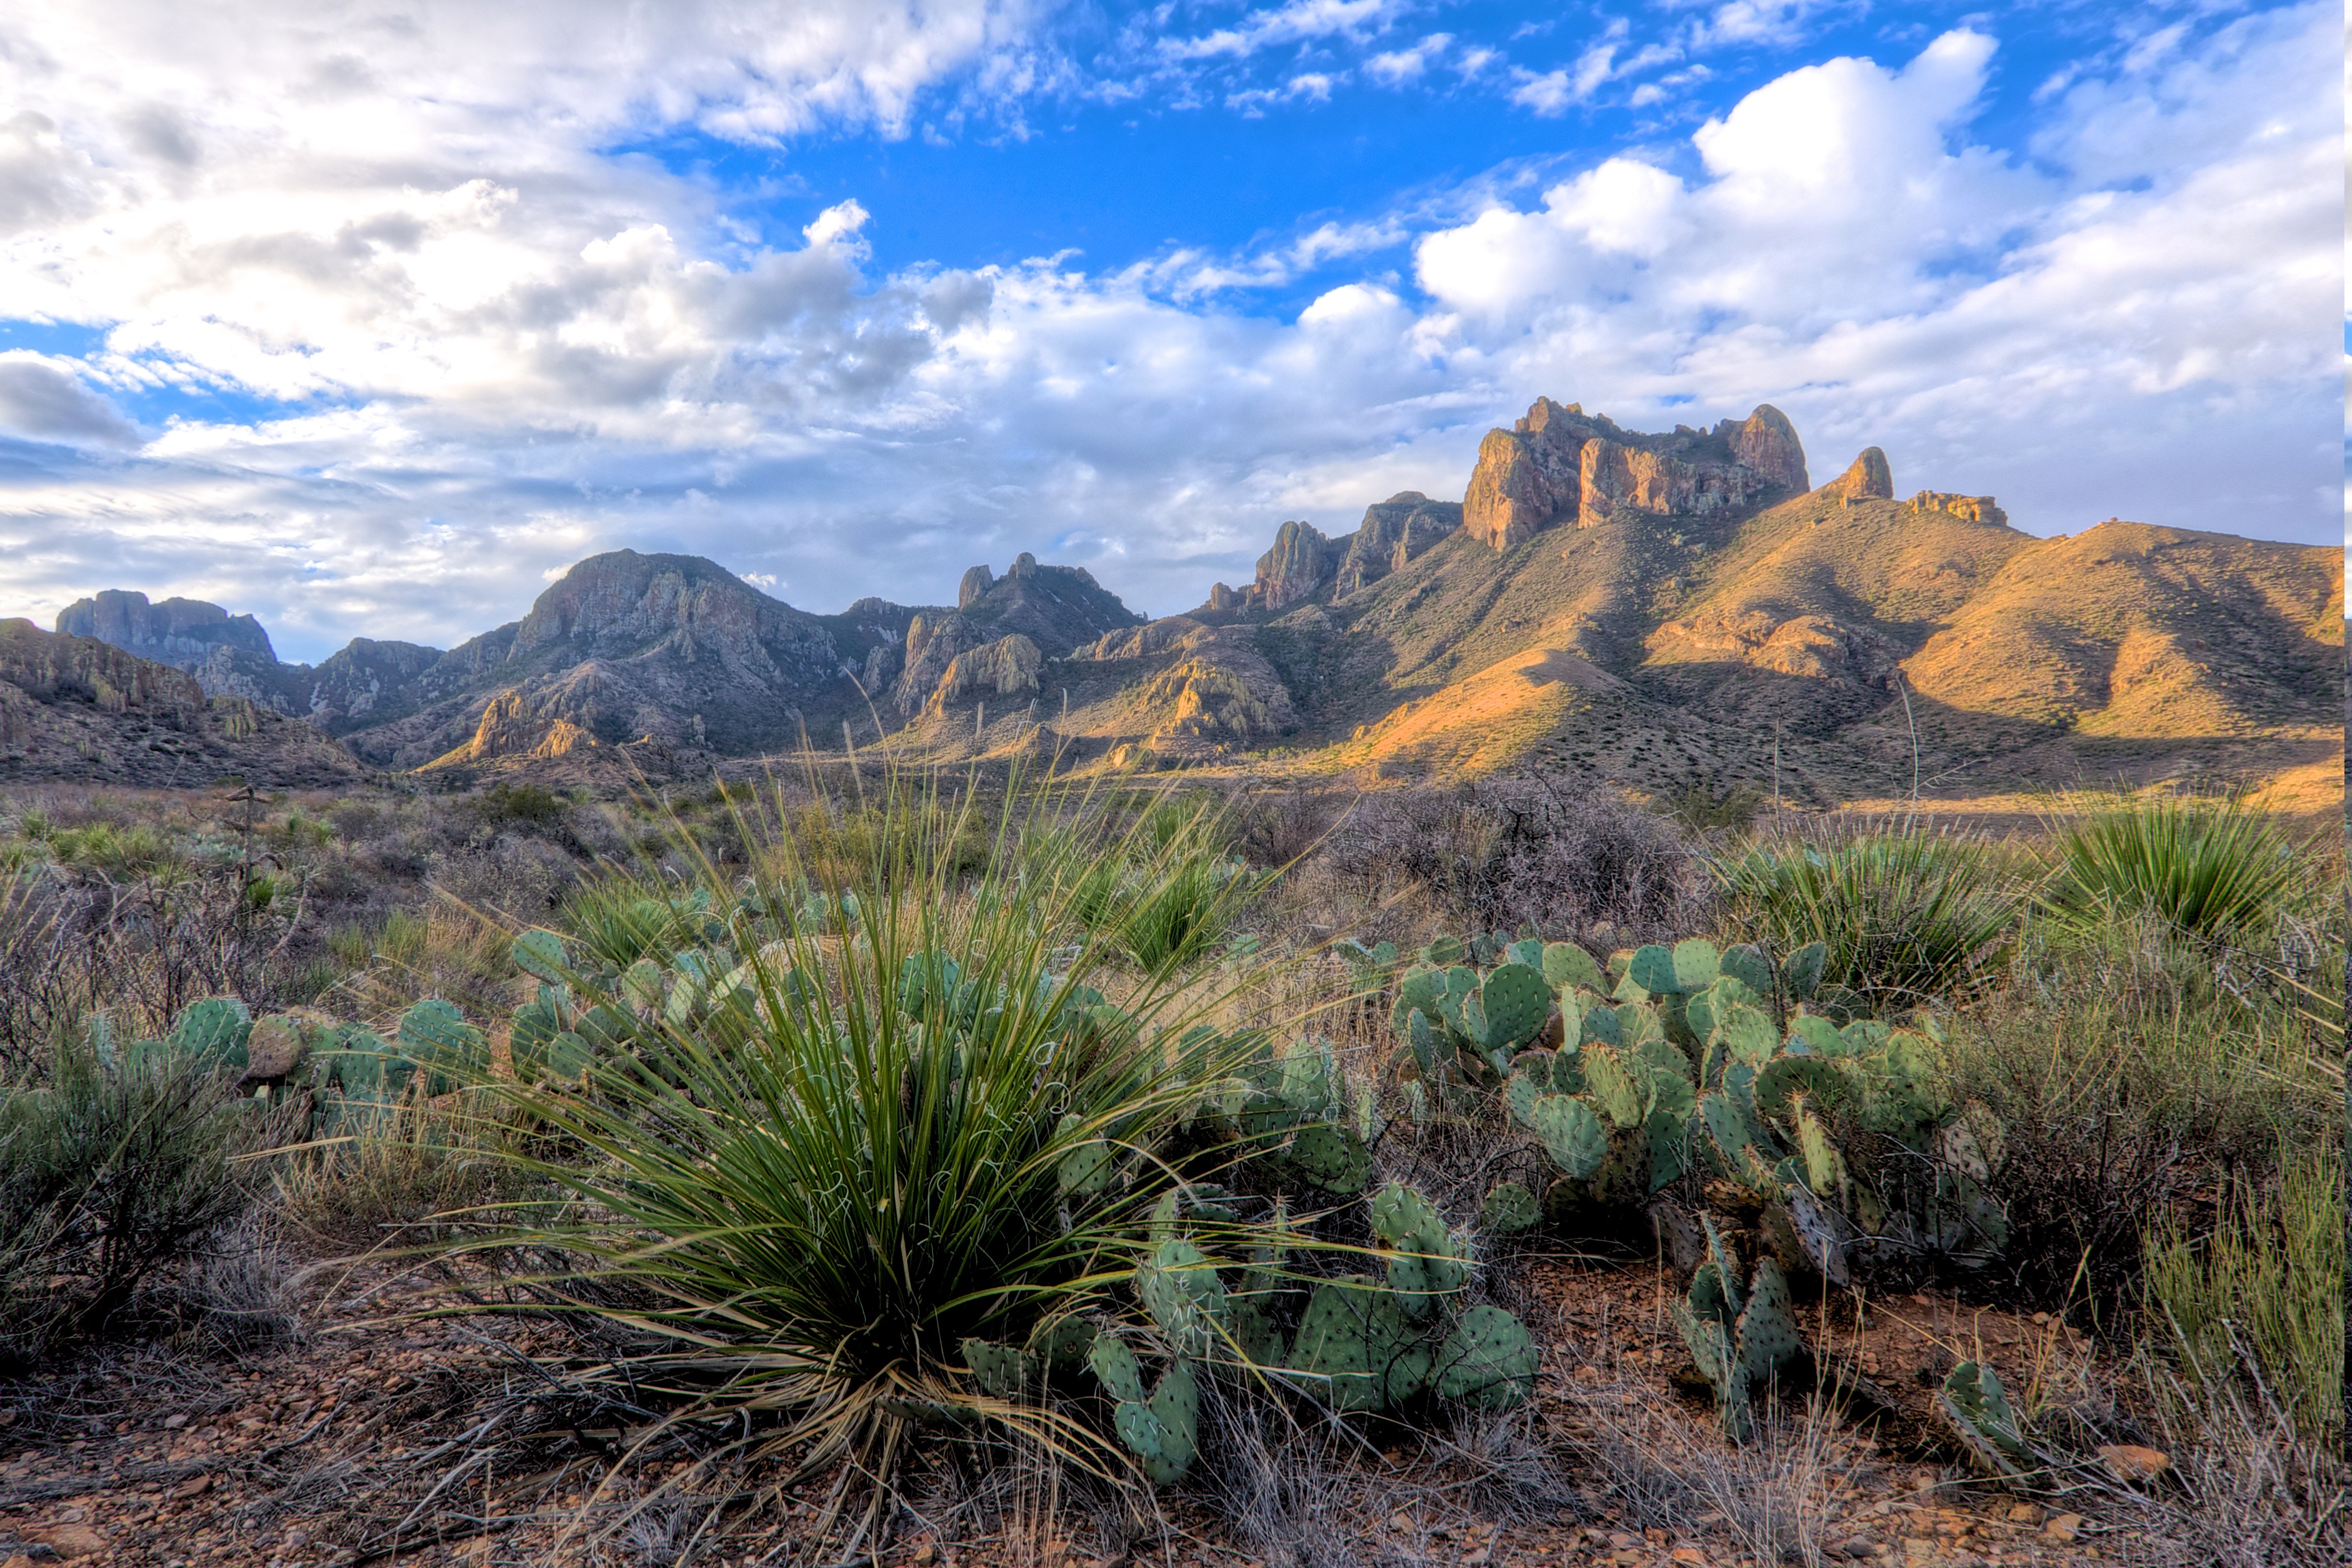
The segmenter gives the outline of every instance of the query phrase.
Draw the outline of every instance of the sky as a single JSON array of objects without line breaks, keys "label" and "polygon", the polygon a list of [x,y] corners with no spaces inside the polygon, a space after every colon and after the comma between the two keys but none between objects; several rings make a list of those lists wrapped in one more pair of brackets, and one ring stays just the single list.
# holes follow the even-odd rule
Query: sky
[{"label": "sky", "polygon": [[506,0],[493,7],[437,0],[0,0],[0,611],[49,623],[70,600],[109,586],[205,598],[261,617],[283,658],[317,660],[356,635],[448,646],[516,616],[576,559],[617,547],[703,553],[800,607],[827,613],[862,595],[950,604],[964,568],[1019,553],[1080,566],[1147,614],[1179,613],[1251,569],[1286,518],[1341,533],[1393,491],[1460,498],[1481,436],[1547,395],[1651,430],[1782,408],[1822,483],[1874,444],[1910,490],[1993,493],[2022,530],[2070,534],[2111,517],[2329,545],[2344,537],[2346,424],[2344,16],[2341,5],[2047,0],[1973,5],[1790,0],[1510,5],[1475,0],[1181,0],[1149,6],[1024,0]]}]

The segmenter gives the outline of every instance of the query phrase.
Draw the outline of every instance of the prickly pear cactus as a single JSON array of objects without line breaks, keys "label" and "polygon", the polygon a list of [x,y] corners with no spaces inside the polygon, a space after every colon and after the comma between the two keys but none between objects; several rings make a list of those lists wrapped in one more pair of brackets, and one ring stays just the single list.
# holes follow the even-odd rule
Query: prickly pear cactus
[{"label": "prickly pear cactus", "polygon": [[1416,1317],[1427,1314],[1439,1297],[1459,1290],[1468,1277],[1461,1246],[1452,1237],[1443,1216],[1423,1194],[1403,1183],[1391,1182],[1376,1196],[1370,1208],[1374,1235],[1396,1254],[1388,1262],[1389,1283],[1406,1310]]},{"label": "prickly pear cactus", "polygon": [[1114,1428],[1150,1481],[1162,1486],[1182,1480],[1197,1452],[1198,1384],[1189,1361],[1175,1359],[1147,1398],[1140,1368],[1131,1350],[1106,1336],[1097,1338],[1087,1356],[1087,1363],[1115,1402]]},{"label": "prickly pear cactus", "polygon": [[1481,1305],[1466,1310],[1435,1353],[1435,1389],[1442,1397],[1488,1409],[1508,1408],[1524,1402],[1532,1393],[1538,1367],[1538,1352],[1531,1334],[1517,1318],[1497,1306]]},{"label": "prickly pear cactus", "polygon": [[1972,1360],[1961,1363],[1947,1378],[1932,1402],[1936,1415],[1980,1470],[1998,1480],[2015,1482],[2036,1465],[1998,1374],[1990,1366]]},{"label": "prickly pear cactus", "polygon": [[1324,1384],[1331,1407],[1341,1411],[1379,1409],[1404,1403],[1427,1386],[1433,1365],[1432,1350],[1396,1291],[1358,1274],[1328,1281],[1316,1288],[1296,1334],[1291,1368]]},{"label": "prickly pear cactus", "polygon": [[1478,1217],[1478,1228],[1482,1234],[1498,1237],[1508,1237],[1531,1229],[1541,1221],[1541,1210],[1535,1196],[1519,1182],[1507,1180],[1496,1184],[1488,1191],[1482,1204]]},{"label": "prickly pear cactus", "polygon": [[426,1073],[426,1095],[436,1097],[449,1093],[465,1082],[478,1081],[488,1070],[488,1041],[480,1030],[467,1023],[461,1012],[448,1002],[434,999],[415,1004],[400,1018],[395,1037],[403,1051]]},{"label": "prickly pear cactus", "polygon": [[1013,1402],[1028,1395],[1042,1383],[1043,1369],[1036,1358],[1020,1349],[984,1340],[967,1338],[961,1342],[965,1363],[982,1392],[994,1398]]},{"label": "prickly pear cactus", "polygon": [[1293,1140],[1289,1155],[1302,1175],[1312,1186],[1337,1195],[1352,1195],[1361,1191],[1370,1173],[1370,1154],[1363,1138],[1352,1128],[1330,1123],[1318,1123],[1302,1129]]}]

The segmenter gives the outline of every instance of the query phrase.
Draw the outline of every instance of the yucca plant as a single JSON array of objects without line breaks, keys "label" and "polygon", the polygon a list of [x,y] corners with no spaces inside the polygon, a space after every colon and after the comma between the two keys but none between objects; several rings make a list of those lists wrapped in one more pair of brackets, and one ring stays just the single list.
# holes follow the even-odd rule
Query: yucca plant
[{"label": "yucca plant", "polygon": [[2079,819],[2059,825],[2042,905],[2054,921],[2082,930],[2113,925],[2138,915],[2154,916],[2177,931],[2208,941],[2242,943],[2270,931],[2297,884],[2294,847],[2272,820],[2247,808],[2234,797],[2217,802],[2143,797],[2094,809]]},{"label": "yucca plant", "polygon": [[[1108,1464],[1101,1439],[1049,1406],[986,1396],[965,1372],[960,1344],[967,1337],[1020,1342],[1040,1323],[1083,1310],[1132,1272],[1146,1209],[1166,1184],[1139,1152],[1242,1060],[1252,1040],[1197,1026],[1218,999],[1180,964],[1150,970],[1114,1010],[1090,986],[1109,945],[1072,908],[1093,862],[1080,847],[1099,838],[1082,802],[1072,832],[1037,831],[1043,806],[1008,805],[992,826],[997,854],[969,881],[953,873],[977,808],[945,805],[935,788],[901,777],[889,782],[866,864],[807,865],[778,804],[738,803],[737,829],[757,868],[740,880],[702,866],[698,931],[632,962],[699,977],[655,1006],[646,970],[615,977],[588,958],[570,983],[604,1037],[578,1083],[482,1083],[578,1154],[524,1163],[576,1205],[563,1223],[501,1223],[470,1246],[568,1260],[531,1281],[542,1301],[608,1336],[611,1376],[671,1393],[680,1420],[767,1412],[766,1442],[817,1467],[847,1455],[886,1471],[911,1425],[986,1418],[1012,1424],[1088,1463]],[[1066,1190],[1065,1162],[1105,1143],[1141,1167],[1123,1184]],[[1182,868],[1112,841],[1146,900]],[[678,900],[614,871],[594,908]]]},{"label": "yucca plant", "polygon": [[1852,993],[1875,1006],[1912,1005],[1974,985],[2017,928],[2023,900],[1981,839],[1947,830],[1913,828],[1868,831],[1840,843],[1766,842],[1709,865],[1724,894],[1726,931],[1786,953],[1818,940],[1827,950],[1823,984]]},{"label": "yucca plant", "polygon": [[[1165,802],[1144,811],[1124,833],[1074,833],[1065,826],[1041,841],[1045,858],[1067,868],[1067,914],[1138,969],[1154,976],[1193,965],[1214,953],[1230,937],[1241,912],[1270,879],[1229,858],[1222,814],[1213,802]],[[1024,847],[1024,858],[1040,852]]]}]

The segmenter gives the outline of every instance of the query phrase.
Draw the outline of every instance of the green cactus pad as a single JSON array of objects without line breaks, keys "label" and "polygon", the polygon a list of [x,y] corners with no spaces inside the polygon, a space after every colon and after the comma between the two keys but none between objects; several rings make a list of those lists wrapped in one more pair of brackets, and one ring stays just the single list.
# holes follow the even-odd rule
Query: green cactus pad
[{"label": "green cactus pad", "polygon": [[431,999],[415,1004],[400,1018],[395,1036],[404,1054],[428,1071],[427,1096],[437,1096],[450,1092],[462,1082],[486,1075],[488,1066],[488,1041],[480,1030],[467,1024],[457,1008],[444,1000]]},{"label": "green cactus pad", "polygon": [[1026,1350],[1040,1364],[1069,1372],[1084,1364],[1097,1335],[1093,1324],[1081,1318],[1066,1316],[1041,1321],[1032,1331]]},{"label": "green cactus pad", "polygon": [[1980,1468],[1998,1478],[2013,1480],[2033,1464],[2033,1458],[2022,1436],[2004,1388],[1992,1367],[1971,1360],[1960,1363],[1947,1378],[1933,1403],[1937,1414]]},{"label": "green cactus pad", "polygon": [[249,1064],[247,1046],[252,1025],[251,1014],[243,1002],[232,997],[209,997],[189,1004],[179,1014],[163,1044],[173,1052],[197,1058],[212,1068],[243,1069]]},{"label": "green cactus pad", "polygon": [[1279,1097],[1300,1116],[1312,1118],[1325,1115],[1334,1103],[1332,1086],[1335,1075],[1329,1044],[1318,1039],[1295,1042],[1280,1059]]},{"label": "green cactus pad", "polygon": [[1421,1312],[1432,1295],[1457,1290],[1466,1279],[1466,1270],[1442,1215],[1424,1195],[1405,1184],[1391,1182],[1373,1199],[1370,1217],[1374,1232],[1383,1244],[1401,1255],[1389,1259],[1388,1269],[1391,1284],[1411,1311]]},{"label": "green cactus pad", "polygon": [[1664,1041],[1668,1037],[1657,1006],[1645,1003],[1619,1004],[1616,1008],[1620,1027],[1620,1045],[1629,1049],[1651,1040]]},{"label": "green cactus pad", "polygon": [[1087,1363],[1109,1395],[1116,1401],[1139,1403],[1145,1398],[1140,1368],[1135,1355],[1120,1342],[1107,1335],[1097,1335],[1087,1354]]},{"label": "green cactus pad", "polygon": [[1064,1194],[1079,1197],[1093,1197],[1109,1189],[1115,1178],[1115,1162],[1111,1147],[1099,1141],[1093,1141],[1076,1146],[1062,1156],[1056,1166],[1057,1184]]},{"label": "green cactus pad", "polygon": [[1505,1102],[1514,1122],[1532,1130],[1534,1104],[1539,1097],[1553,1092],[1551,1065],[1548,1057],[1538,1063],[1530,1063],[1528,1058],[1536,1053],[1527,1053],[1520,1058],[1505,1087]]},{"label": "green cactus pad", "polygon": [[1817,1057],[1780,1055],[1769,1059],[1757,1070],[1754,1087],[1757,1104],[1765,1114],[1782,1121],[1791,1116],[1790,1097],[1802,1094],[1818,1105],[1833,1107],[1847,1096],[1847,1079],[1836,1062]]},{"label": "green cactus pad", "polygon": [[1716,981],[1720,972],[1720,954],[1713,943],[1702,938],[1691,938],[1677,943],[1672,951],[1674,984],[1663,988],[1685,994],[1702,991]]},{"label": "green cactus pad", "polygon": [[1543,946],[1540,966],[1547,983],[1558,993],[1580,988],[1600,992],[1607,990],[1607,984],[1600,967],[1583,949],[1571,943],[1555,942]]},{"label": "green cactus pad", "polygon": [[1606,1046],[1588,1046],[1580,1054],[1590,1098],[1615,1127],[1629,1127],[1640,1121],[1647,1110],[1646,1074],[1639,1076],[1619,1052]]},{"label": "green cactus pad", "polygon": [[1758,1261],[1744,1310],[1740,1313],[1735,1336],[1743,1367],[1754,1384],[1768,1383],[1779,1371],[1803,1353],[1803,1342],[1795,1318],[1787,1280],[1778,1262],[1769,1258]]},{"label": "green cactus pad", "polygon": [[1789,954],[1783,961],[1780,971],[1781,984],[1790,995],[1801,1001],[1810,1001],[1816,994],[1824,973],[1827,954],[1825,944],[1818,941],[1808,944]]},{"label": "green cactus pad", "polygon": [[563,984],[569,979],[570,969],[562,938],[555,932],[541,929],[531,929],[520,933],[511,943],[510,955],[517,967],[537,979],[552,984]]},{"label": "green cactus pad", "polygon": [[1433,1357],[1395,1292],[1360,1276],[1349,1276],[1317,1287],[1294,1339],[1292,1366],[1296,1370],[1328,1381],[1328,1401],[1336,1410],[1370,1410],[1404,1402],[1427,1385]]},{"label": "green cactus pad", "polygon": [[1801,1045],[1809,1053],[1827,1058],[1843,1058],[1852,1054],[1845,1041],[1832,1021],[1815,1015],[1797,1014],[1789,1018],[1789,1048],[1795,1049]]},{"label": "green cactus pad", "polygon": [[1601,1118],[1584,1099],[1557,1094],[1538,1097],[1531,1112],[1531,1122],[1548,1154],[1565,1174],[1577,1181],[1588,1179],[1600,1170],[1608,1153],[1608,1134]]},{"label": "green cactus pad", "polygon": [[1201,1249],[1189,1241],[1178,1237],[1162,1243],[1150,1264],[1137,1268],[1137,1292],[1166,1340],[1191,1353],[1204,1353],[1213,1326],[1223,1321],[1228,1296],[1216,1269]]},{"label": "green cactus pad", "polygon": [[1179,1358],[1169,1369],[1148,1402],[1124,1401],[1114,1411],[1114,1426],[1121,1439],[1137,1457],[1147,1478],[1157,1485],[1171,1485],[1183,1479],[1197,1451],[1198,1384],[1189,1362]]},{"label": "green cactus pad", "polygon": [[1423,963],[1443,970],[1462,963],[1466,954],[1466,950],[1460,940],[1450,935],[1444,935],[1435,939],[1423,949],[1420,955]]},{"label": "green cactus pad", "polygon": [[1656,1194],[1682,1177],[1686,1166],[1685,1127],[1690,1114],[1687,1109],[1678,1111],[1661,1107],[1653,1110],[1645,1121],[1648,1163],[1645,1192]]},{"label": "green cactus pad", "polygon": [[1490,1189],[1482,1203],[1477,1222],[1480,1231],[1496,1236],[1510,1236],[1530,1229],[1539,1222],[1542,1214],[1537,1200],[1526,1186],[1516,1181],[1504,1181]]},{"label": "green cactus pad", "polygon": [[1812,1114],[1802,1093],[1790,1097],[1790,1119],[1794,1129],[1796,1148],[1806,1187],[1816,1196],[1834,1195],[1846,1180],[1845,1163],[1821,1119]]},{"label": "green cactus pad", "polygon": [[1737,1003],[1717,1010],[1708,1043],[1725,1047],[1734,1058],[1756,1067],[1772,1058],[1780,1046],[1780,1037],[1769,1016],[1756,1006]]},{"label": "green cactus pad", "polygon": [[1300,1130],[1294,1141],[1289,1154],[1303,1176],[1317,1188],[1339,1195],[1351,1195],[1361,1191],[1370,1171],[1370,1154],[1363,1140],[1350,1128],[1327,1123],[1318,1123]]},{"label": "green cactus pad", "polygon": [[1579,1042],[1587,1047],[1596,1044],[1619,1045],[1623,1042],[1624,1036],[1619,1014],[1604,996],[1586,994],[1578,997],[1580,1024]]},{"label": "green cactus pad", "polygon": [[1738,979],[1755,997],[1769,997],[1774,990],[1774,973],[1770,962],[1761,949],[1750,943],[1738,943],[1724,950],[1719,963],[1719,973],[1723,977]]},{"label": "green cactus pad", "polygon": [[1439,1396],[1486,1409],[1507,1409],[1524,1402],[1533,1391],[1538,1367],[1538,1349],[1525,1324],[1507,1310],[1492,1305],[1480,1305],[1466,1311],[1439,1349],[1435,1361]]},{"label": "green cactus pad", "polygon": [[1649,994],[1677,989],[1673,950],[1661,944],[1649,944],[1635,950],[1624,973],[1625,979]]},{"label": "green cactus pad", "polygon": [[1720,1406],[1745,1400],[1745,1386],[1727,1325],[1719,1319],[1684,1301],[1674,1302],[1673,1315],[1678,1332],[1691,1353],[1698,1373],[1714,1387]]},{"label": "green cactus pad", "polygon": [[1517,1050],[1542,1033],[1552,1001],[1552,992],[1539,971],[1522,963],[1506,963],[1490,972],[1477,993],[1486,1026],[1480,1043],[1491,1049]]},{"label": "green cactus pad", "polygon": [[1024,1352],[997,1342],[967,1337],[961,1342],[964,1361],[983,1394],[1003,1400],[1016,1400],[1040,1381],[1040,1368],[1034,1358]]}]

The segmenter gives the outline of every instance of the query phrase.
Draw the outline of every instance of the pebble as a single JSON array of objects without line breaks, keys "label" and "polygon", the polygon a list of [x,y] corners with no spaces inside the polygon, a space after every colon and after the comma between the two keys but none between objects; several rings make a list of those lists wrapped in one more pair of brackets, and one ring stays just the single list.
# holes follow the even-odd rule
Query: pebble
[{"label": "pebble", "polygon": [[2074,1513],[2063,1513],[2053,1518],[2044,1524],[2042,1533],[2051,1540],[2061,1542],[2071,1542],[2076,1539],[2084,1521],[2083,1516]]}]

